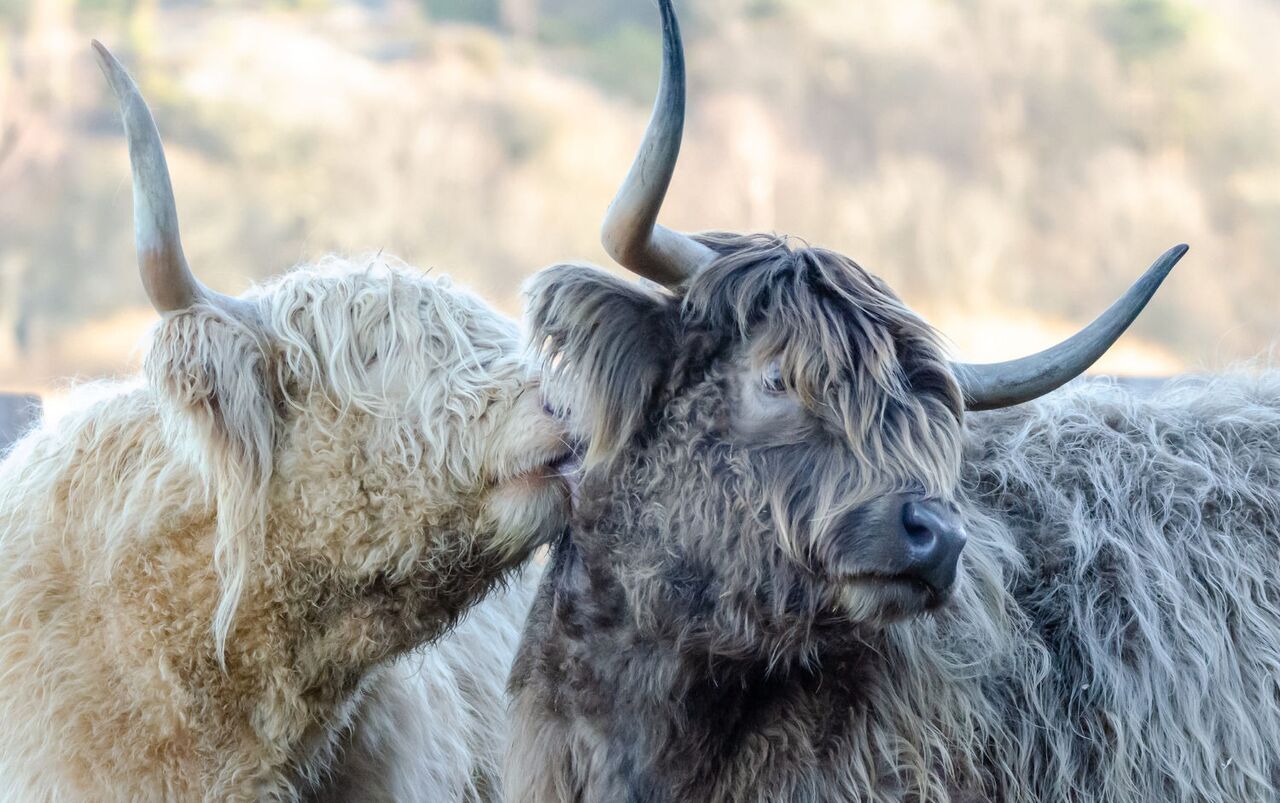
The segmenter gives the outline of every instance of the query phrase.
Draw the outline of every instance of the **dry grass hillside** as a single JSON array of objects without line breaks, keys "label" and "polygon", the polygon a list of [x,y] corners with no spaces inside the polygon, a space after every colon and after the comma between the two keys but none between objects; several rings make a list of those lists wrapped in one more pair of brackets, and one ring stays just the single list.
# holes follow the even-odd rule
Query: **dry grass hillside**
[{"label": "dry grass hillside", "polygon": [[[965,359],[993,359],[1041,346],[1098,312],[1167,245],[1186,240],[1194,249],[1106,369],[1143,374],[1216,367],[1266,352],[1280,330],[1280,2],[1263,0],[682,0],[691,64],[691,117],[686,149],[664,220],[680,228],[773,229],[844,251],[887,279],[945,330]],[[151,100],[169,150],[189,259],[208,283],[227,292],[332,250],[357,255],[387,251],[417,265],[449,272],[515,314],[520,283],[539,267],[564,259],[606,261],[596,241],[597,223],[642,131],[657,66],[656,11],[648,0],[304,0],[270,3],[133,0],[0,0],[0,389],[50,390],[74,376],[94,377],[126,371],[151,318],[133,266],[127,160],[120,125],[86,43],[99,37],[127,61]]]}]

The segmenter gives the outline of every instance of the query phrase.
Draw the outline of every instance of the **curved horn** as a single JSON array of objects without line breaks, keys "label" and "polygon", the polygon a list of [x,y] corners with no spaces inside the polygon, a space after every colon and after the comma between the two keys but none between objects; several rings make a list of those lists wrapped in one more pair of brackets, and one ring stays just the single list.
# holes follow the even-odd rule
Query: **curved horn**
[{"label": "curved horn", "polygon": [[644,277],[670,287],[678,286],[716,258],[715,252],[686,235],[658,225],[656,221],[675,169],[681,145],[685,113],[685,62],[679,26],[671,0],[659,0],[663,29],[663,66],[657,97],[651,119],[637,156],[622,186],[610,207],[602,227],[602,242],[606,250],[619,264]]},{"label": "curved horn", "polygon": [[1137,318],[1171,270],[1188,250],[1186,244],[1173,247],[1164,253],[1125,294],[1093,322],[1072,337],[1050,348],[1030,356],[1006,362],[980,365],[953,363],[952,367],[961,386],[968,411],[978,411],[996,409],[1020,404],[1046,394],[1081,374],[1100,358]]},{"label": "curved horn", "polygon": [[118,100],[128,143],[133,181],[135,240],[140,271],[147,294],[156,310],[162,313],[184,309],[199,301],[217,296],[199,283],[189,269],[181,246],[175,201],[162,144],[152,116],[137,86],[122,65],[102,44],[95,40],[93,44],[101,68]]}]

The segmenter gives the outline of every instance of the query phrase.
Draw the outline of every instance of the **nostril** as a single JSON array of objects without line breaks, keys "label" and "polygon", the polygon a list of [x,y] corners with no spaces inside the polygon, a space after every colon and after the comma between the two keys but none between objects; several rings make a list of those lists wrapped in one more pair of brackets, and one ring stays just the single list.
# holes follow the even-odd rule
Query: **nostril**
[{"label": "nostril", "polygon": [[964,549],[966,539],[959,517],[952,512],[947,505],[933,500],[917,500],[904,503],[902,510],[902,536],[908,563],[904,573],[924,583],[936,592],[944,592],[954,584],[960,552]]},{"label": "nostril", "polygon": [[923,514],[917,503],[912,502],[903,506],[902,521],[907,540],[918,549],[927,549],[933,546],[937,536],[934,528],[929,521],[930,517]]}]

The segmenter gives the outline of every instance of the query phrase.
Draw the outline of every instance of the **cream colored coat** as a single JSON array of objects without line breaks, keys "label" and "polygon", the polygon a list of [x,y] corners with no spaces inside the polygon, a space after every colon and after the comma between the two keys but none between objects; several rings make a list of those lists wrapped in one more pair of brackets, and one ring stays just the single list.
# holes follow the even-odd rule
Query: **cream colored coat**
[{"label": "cream colored coat", "polygon": [[247,296],[258,318],[247,323],[205,305],[165,316],[155,331],[143,378],[83,390],[79,407],[24,438],[0,467],[0,798],[7,801],[339,799],[468,800],[486,797],[494,773],[505,675],[530,592],[527,577],[464,613],[563,525],[567,494],[549,466],[565,453],[557,425],[544,414],[512,324],[466,293],[399,267],[359,266],[337,261],[291,273]]}]

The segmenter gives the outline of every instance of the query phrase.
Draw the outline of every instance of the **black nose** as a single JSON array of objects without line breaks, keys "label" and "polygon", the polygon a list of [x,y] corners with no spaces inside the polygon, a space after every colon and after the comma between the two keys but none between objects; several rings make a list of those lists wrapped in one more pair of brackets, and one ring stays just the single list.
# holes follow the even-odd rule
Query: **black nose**
[{"label": "black nose", "polygon": [[932,500],[914,499],[903,504],[901,518],[901,536],[905,544],[907,565],[901,576],[919,581],[938,594],[948,592],[955,580],[959,557],[967,538],[957,513],[944,503]]}]

